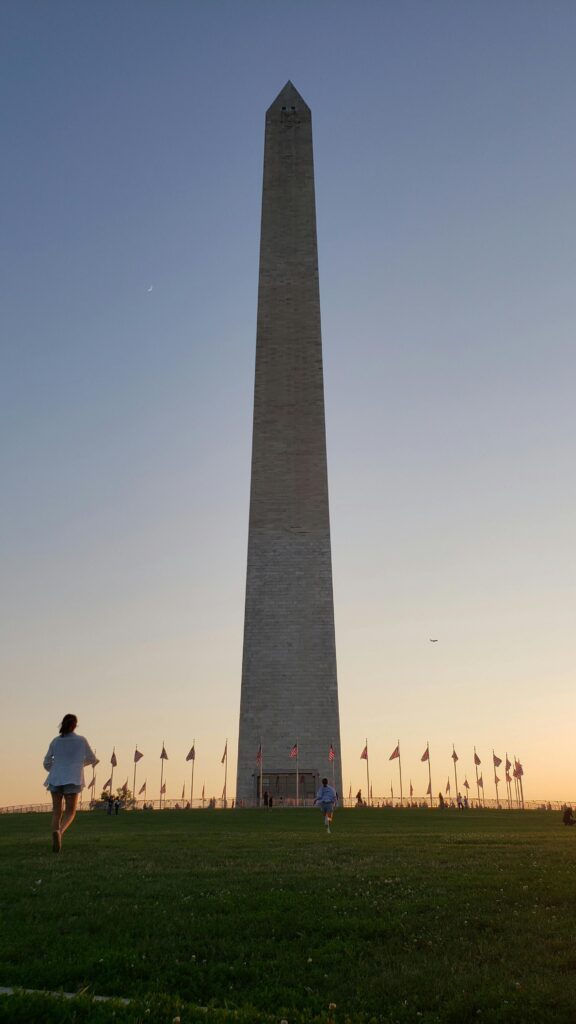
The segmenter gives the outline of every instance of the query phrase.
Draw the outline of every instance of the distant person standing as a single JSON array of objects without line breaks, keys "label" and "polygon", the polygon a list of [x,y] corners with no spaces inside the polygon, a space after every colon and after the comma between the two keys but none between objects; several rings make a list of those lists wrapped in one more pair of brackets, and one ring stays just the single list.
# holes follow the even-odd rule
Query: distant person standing
[{"label": "distant person standing", "polygon": [[563,820],[564,825],[571,826],[576,825],[576,820],[573,815],[572,807],[568,806],[564,809],[562,821]]},{"label": "distant person standing", "polygon": [[[52,848],[55,853],[60,853],[63,834],[75,818],[79,794],[84,786],[84,766],[97,764],[98,760],[84,737],[77,735],[75,731],[78,722],[76,715],[66,714],[60,726],[59,735],[51,741],[43,763],[44,767],[49,773],[45,785],[52,795],[53,812],[51,825],[52,829]],[[63,813],[63,800],[65,805]]]},{"label": "distant person standing", "polygon": [[324,822],[328,833],[330,833],[334,806],[337,800],[337,795],[335,789],[328,784],[327,778],[324,778],[315,798],[314,803],[319,804],[324,815]]}]

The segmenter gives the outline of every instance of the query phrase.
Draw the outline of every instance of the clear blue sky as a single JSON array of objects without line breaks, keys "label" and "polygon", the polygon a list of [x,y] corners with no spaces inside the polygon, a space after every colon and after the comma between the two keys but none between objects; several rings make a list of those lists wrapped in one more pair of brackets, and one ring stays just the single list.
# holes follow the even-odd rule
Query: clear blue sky
[{"label": "clear blue sky", "polygon": [[572,2],[270,2],[72,2],[5,2],[0,9],[2,370],[0,382],[1,692],[0,805],[43,798],[41,759],[63,713],[73,710],[104,761],[116,744],[121,775],[130,774],[134,743],[146,752],[138,770],[157,788],[162,739],[169,752],[169,795],[178,796],[187,770],[183,758],[196,738],[198,781],[219,796],[222,785],[221,752],[228,736],[233,787],[241,668],[264,111],[289,77],[313,110],[336,618],[345,777],[354,790],[364,781],[360,752],[368,734],[375,792],[388,792],[395,765],[387,759],[400,736],[406,775],[422,793],[428,781],[419,757],[429,739],[437,791],[446,784],[453,741],[470,779],[474,743],[484,758],[513,751],[525,762],[526,796],[576,798],[576,768],[573,760],[576,568],[574,395],[575,391],[576,257],[574,97],[576,93],[576,8]]}]

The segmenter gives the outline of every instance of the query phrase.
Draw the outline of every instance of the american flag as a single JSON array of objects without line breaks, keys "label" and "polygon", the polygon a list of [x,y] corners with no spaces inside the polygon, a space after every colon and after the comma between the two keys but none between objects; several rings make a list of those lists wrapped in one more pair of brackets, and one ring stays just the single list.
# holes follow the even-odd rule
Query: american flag
[{"label": "american flag", "polygon": [[298,756],[298,745],[296,742],[291,749],[289,754],[290,758],[294,758]]},{"label": "american flag", "polygon": [[450,783],[450,779],[448,778],[445,791],[448,795],[449,794],[451,790]]},{"label": "american flag", "polygon": [[138,762],[144,755],[140,752],[139,751],[137,747],[136,747],[133,760],[134,760],[134,763],[138,763]]},{"label": "american flag", "polygon": [[333,748],[332,743],[330,746],[328,758],[329,762],[333,762],[335,759],[335,752]]},{"label": "american flag", "polygon": [[146,792],[147,782],[145,781],[143,785],[141,787],[138,793],[138,795],[142,795],[141,794]]},{"label": "american flag", "polygon": [[164,744],[163,743],[162,751],[160,757],[160,759],[164,759],[167,760],[168,758],[167,752],[166,752]]},{"label": "american flag", "polygon": [[467,779],[465,779],[463,784],[466,789],[468,790],[470,787],[468,782]]},{"label": "american flag", "polygon": [[368,760],[368,748],[366,744],[360,756],[360,759],[364,759]]},{"label": "american flag", "polygon": [[110,761],[112,767],[116,767],[117,765],[117,760],[114,750],[113,752]]},{"label": "american flag", "polygon": [[493,754],[493,759],[494,767],[498,767],[502,764],[502,759]]},{"label": "american flag", "polygon": [[396,759],[400,757],[399,745],[398,744],[390,756],[389,759],[390,760]]},{"label": "american flag", "polygon": [[166,792],[166,783],[164,783],[161,788],[161,794],[165,794]]},{"label": "american flag", "polygon": [[195,746],[193,745],[188,754],[186,758],[186,761],[194,761],[195,759]]},{"label": "american flag", "polygon": [[107,788],[111,787],[112,783],[112,778],[110,778],[104,785],[103,789],[107,789]]},{"label": "american flag", "polygon": [[459,760],[458,756],[454,748],[453,749],[452,758],[454,761],[455,762]]},{"label": "american flag", "polygon": [[262,765],[263,761],[263,757],[262,746],[260,745],[257,752],[256,757],[256,763],[259,768]]},{"label": "american flag", "polygon": [[477,766],[481,764],[481,760],[478,756],[476,752],[474,754],[474,762]]},{"label": "american flag", "polygon": [[483,778],[481,774],[478,779],[478,785],[483,789],[484,789],[483,784]]},{"label": "american flag", "polygon": [[427,747],[421,758],[421,761],[424,762],[429,760],[429,748],[427,745]]},{"label": "american flag", "polygon": [[226,742],[223,755],[221,761],[222,765],[227,759],[227,740]]}]

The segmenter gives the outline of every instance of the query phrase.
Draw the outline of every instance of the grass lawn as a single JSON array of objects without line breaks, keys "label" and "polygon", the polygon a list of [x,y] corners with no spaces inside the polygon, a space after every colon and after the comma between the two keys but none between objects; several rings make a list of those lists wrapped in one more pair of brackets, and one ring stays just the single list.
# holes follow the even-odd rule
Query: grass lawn
[{"label": "grass lawn", "polygon": [[[0,816],[0,986],[87,993],[73,1002],[25,994],[0,997],[0,1022],[95,1022],[220,1022],[298,1024],[308,1021],[366,1024],[371,1021],[464,1024],[468,1021],[567,1024],[576,1022],[576,829],[565,828],[556,812],[337,810],[332,836],[324,834],[320,811],[174,811],[125,814],[113,819],[99,812],[80,814],[65,838],[61,856],[51,854],[49,817],[41,814]],[[121,996],[134,1000],[128,1005],[92,1002],[89,994]]]}]

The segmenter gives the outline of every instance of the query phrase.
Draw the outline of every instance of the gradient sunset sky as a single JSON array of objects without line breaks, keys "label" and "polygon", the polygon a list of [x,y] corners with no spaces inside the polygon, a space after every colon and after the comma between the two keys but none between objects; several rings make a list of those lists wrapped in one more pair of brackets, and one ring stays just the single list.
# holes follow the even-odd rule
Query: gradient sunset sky
[{"label": "gradient sunset sky", "polygon": [[126,0],[121,3],[9,0],[0,8],[0,74],[2,105],[1,347],[0,806],[46,800],[42,759],[64,713],[71,712],[102,760],[97,777],[104,783],[113,746],[118,756],[117,781],[132,780],[134,746],[144,752],[137,776],[157,798],[162,740],[167,745],[167,796],[178,797],[190,771],[184,757],[196,739],[196,791],[221,796],[223,743],[229,746],[228,791],[233,795],[239,707],[248,516],[264,112],[290,78],[313,113],[336,630],[345,792],[365,785],[365,763],[359,758],[367,736],[374,796],[397,791],[397,765],[387,759],[400,738],[404,784],[422,796],[429,780],[420,756],[430,741],[434,793],[445,787],[456,745],[460,779],[474,780],[473,746],[483,760],[486,797],[493,797],[491,750],[521,758],[526,799],[576,799],[575,729],[576,467],[576,191],[575,186],[576,6],[571,2],[266,0]]}]

